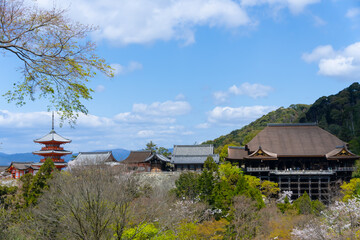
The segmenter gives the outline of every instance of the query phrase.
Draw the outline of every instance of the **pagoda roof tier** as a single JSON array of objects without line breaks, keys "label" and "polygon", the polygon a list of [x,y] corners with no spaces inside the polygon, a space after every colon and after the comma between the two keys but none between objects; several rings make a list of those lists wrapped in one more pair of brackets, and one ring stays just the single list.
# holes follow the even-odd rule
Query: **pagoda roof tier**
[{"label": "pagoda roof tier", "polygon": [[48,134],[38,139],[34,140],[34,142],[39,143],[48,143],[52,142],[65,143],[69,143],[72,141],[69,139],[67,139],[63,137],[58,134],[53,130],[51,130]]},{"label": "pagoda roof tier", "polygon": [[[65,162],[59,162],[61,163],[57,162],[54,162],[55,167],[64,166],[65,168],[68,164]],[[33,162],[32,167],[39,167],[45,163],[40,162],[38,163],[34,163]]]},{"label": "pagoda roof tier", "polygon": [[34,151],[33,154],[40,155],[40,156],[47,155],[55,155],[60,156],[67,155],[72,153],[71,151],[61,150],[46,150],[42,151]]}]

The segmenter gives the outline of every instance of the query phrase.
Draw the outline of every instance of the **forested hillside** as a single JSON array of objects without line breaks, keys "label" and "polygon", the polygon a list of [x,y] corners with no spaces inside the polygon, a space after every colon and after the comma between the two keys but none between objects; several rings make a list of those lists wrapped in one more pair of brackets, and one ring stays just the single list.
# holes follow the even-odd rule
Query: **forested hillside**
[{"label": "forested hillside", "polygon": [[224,145],[228,144],[239,145],[245,145],[260,131],[269,123],[295,123],[318,122],[319,126],[335,135],[344,141],[348,142],[352,151],[359,154],[360,152],[360,83],[353,83],[352,85],[336,94],[319,98],[313,105],[295,104],[287,108],[282,107],[265,115],[240,129],[235,130],[228,134],[212,140],[206,141],[205,144],[214,144],[217,153],[219,153]]}]

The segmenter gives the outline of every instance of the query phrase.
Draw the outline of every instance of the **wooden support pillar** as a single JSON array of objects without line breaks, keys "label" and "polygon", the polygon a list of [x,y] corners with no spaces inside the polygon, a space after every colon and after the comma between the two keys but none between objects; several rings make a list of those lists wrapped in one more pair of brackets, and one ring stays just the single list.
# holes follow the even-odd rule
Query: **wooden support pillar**
[{"label": "wooden support pillar", "polygon": [[310,176],[308,180],[309,188],[309,195],[311,199],[311,179]]},{"label": "wooden support pillar", "polygon": [[291,188],[291,180],[289,176],[288,178],[288,189],[290,192]]},{"label": "wooden support pillar", "polygon": [[300,177],[299,175],[297,180],[298,180],[297,184],[298,182],[298,197],[302,196],[301,195],[300,182]]},{"label": "wooden support pillar", "polygon": [[319,199],[320,201],[321,199],[321,179],[319,176],[318,185]]}]

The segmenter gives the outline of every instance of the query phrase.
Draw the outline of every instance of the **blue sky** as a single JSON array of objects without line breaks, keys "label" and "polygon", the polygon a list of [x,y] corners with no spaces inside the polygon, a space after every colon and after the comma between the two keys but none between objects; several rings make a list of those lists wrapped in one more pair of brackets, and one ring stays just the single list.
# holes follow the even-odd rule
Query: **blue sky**
[{"label": "blue sky", "polygon": [[[270,111],[282,106],[287,107],[291,104],[302,103],[311,104],[319,97],[336,93],[360,78],[360,2],[348,0],[199,0],[75,0],[55,2],[57,6],[68,8],[69,17],[80,22],[99,26],[99,30],[88,36],[98,44],[97,53],[113,66],[116,74],[114,78],[99,75],[90,82],[89,86],[94,89],[93,100],[86,102],[89,112],[89,116],[80,116],[74,129],[65,124],[62,128],[56,127],[58,133],[73,140],[66,148],[75,152],[102,149],[123,148],[131,150],[142,149],[150,139],[160,146],[171,147],[175,144],[192,144],[215,138],[240,128]],[[39,147],[33,140],[47,133],[51,126],[51,114],[46,112],[46,100],[42,99],[27,104],[20,108],[0,97],[0,133],[1,151],[7,153],[36,151]],[[0,89],[1,95],[11,88],[13,82],[22,79],[19,70],[21,63],[14,57],[8,54],[0,56],[1,85]],[[40,7],[49,8],[53,5],[53,0],[37,0]]]}]

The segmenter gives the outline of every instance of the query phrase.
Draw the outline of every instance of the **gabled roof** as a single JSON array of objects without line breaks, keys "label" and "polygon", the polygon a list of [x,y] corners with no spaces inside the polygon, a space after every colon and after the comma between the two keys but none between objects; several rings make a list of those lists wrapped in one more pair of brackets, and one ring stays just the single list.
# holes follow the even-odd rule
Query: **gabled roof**
[{"label": "gabled roof", "polygon": [[121,161],[121,163],[128,164],[138,163],[142,163],[153,154],[152,153],[150,150],[144,150],[142,151],[131,151],[129,155],[125,160]]},{"label": "gabled roof", "polygon": [[170,162],[170,159],[165,156],[161,154],[155,153],[153,153],[153,154],[144,160],[144,162],[147,162],[153,160],[151,159],[155,159],[165,162]]},{"label": "gabled roof", "polygon": [[277,160],[277,154],[275,153],[273,153],[263,149],[262,148],[260,145],[259,148],[247,157],[244,158],[249,159],[253,159],[270,160]]},{"label": "gabled roof", "polygon": [[107,151],[109,152],[80,152],[77,157],[68,163],[69,166],[79,166],[96,165],[103,164],[109,162],[117,162],[113,155],[111,151]]},{"label": "gabled roof", "polygon": [[356,159],[360,157],[356,155],[355,154],[348,150],[346,146],[340,146],[330,152],[326,154],[326,158],[329,160],[335,160],[342,159],[346,158],[347,159],[351,158]]},{"label": "gabled roof", "polygon": [[31,165],[35,162],[11,162],[10,166],[6,169],[10,169],[12,167],[19,170],[25,170],[31,168]]},{"label": "gabled roof", "polygon": [[203,145],[174,145],[173,155],[199,155],[207,156],[213,154],[214,149],[212,144],[205,144]]},{"label": "gabled roof", "polygon": [[278,157],[287,156],[324,156],[336,148],[336,146],[344,146],[347,144],[332,134],[322,129],[314,124],[272,124],[269,125],[254,137],[247,145],[247,146],[251,152],[256,151],[260,146],[270,152],[277,154]]},{"label": "gabled roof", "polygon": [[38,139],[34,140],[34,142],[39,143],[54,142],[65,143],[69,143],[72,141],[69,139],[67,139],[63,137],[58,134],[53,130],[46,135]]}]

